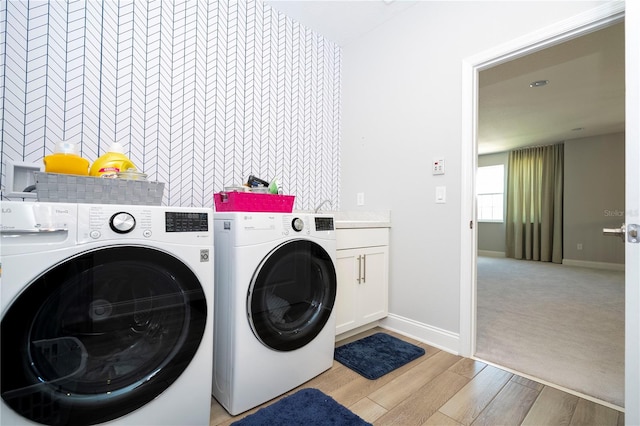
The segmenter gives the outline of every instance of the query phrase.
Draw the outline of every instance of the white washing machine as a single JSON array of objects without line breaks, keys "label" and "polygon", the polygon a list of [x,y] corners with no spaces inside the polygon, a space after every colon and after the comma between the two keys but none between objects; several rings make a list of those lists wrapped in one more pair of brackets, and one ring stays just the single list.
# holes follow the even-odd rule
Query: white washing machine
[{"label": "white washing machine", "polygon": [[336,246],[333,216],[324,214],[226,213],[214,213],[215,269],[214,369],[213,395],[230,414],[235,415],[255,407],[304,383],[332,366],[335,346],[335,314],[333,310],[336,293],[335,252]]},{"label": "white washing machine", "polygon": [[210,416],[213,337],[213,211],[209,209],[147,206],[16,202],[2,202],[1,234],[1,402],[0,425],[208,425]]}]

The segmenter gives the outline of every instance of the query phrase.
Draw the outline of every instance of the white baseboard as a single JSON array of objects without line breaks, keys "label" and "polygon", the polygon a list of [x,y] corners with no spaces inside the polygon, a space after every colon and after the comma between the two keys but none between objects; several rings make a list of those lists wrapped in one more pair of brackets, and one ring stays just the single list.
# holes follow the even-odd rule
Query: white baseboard
[{"label": "white baseboard", "polygon": [[623,264],[603,262],[586,261],[569,259],[563,259],[562,265],[583,267],[599,269],[619,271],[625,271],[625,265]]},{"label": "white baseboard", "polygon": [[499,258],[503,258],[507,257],[505,252],[496,251],[482,250],[478,250],[477,252],[478,256],[482,256]]},{"label": "white baseboard", "polygon": [[393,314],[389,314],[388,316],[380,321],[378,325],[383,328],[390,330],[428,344],[442,350],[458,355],[461,353],[460,348],[460,341],[459,334],[454,333]]}]

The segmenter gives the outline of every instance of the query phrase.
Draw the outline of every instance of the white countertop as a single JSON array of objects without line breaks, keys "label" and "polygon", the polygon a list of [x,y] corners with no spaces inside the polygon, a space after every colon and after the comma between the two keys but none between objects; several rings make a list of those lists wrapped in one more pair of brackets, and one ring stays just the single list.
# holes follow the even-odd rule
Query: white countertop
[{"label": "white countertop", "polygon": [[370,228],[391,227],[390,211],[340,211],[334,213],[336,229],[357,228]]}]

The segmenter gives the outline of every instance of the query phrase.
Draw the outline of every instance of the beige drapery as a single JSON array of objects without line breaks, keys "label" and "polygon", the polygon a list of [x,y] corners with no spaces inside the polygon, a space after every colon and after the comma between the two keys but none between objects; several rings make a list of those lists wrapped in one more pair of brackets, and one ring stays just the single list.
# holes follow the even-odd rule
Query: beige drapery
[{"label": "beige drapery", "polygon": [[508,163],[507,198],[506,256],[512,258],[562,263],[563,213],[563,172],[564,148],[563,144],[558,144],[510,151]]}]

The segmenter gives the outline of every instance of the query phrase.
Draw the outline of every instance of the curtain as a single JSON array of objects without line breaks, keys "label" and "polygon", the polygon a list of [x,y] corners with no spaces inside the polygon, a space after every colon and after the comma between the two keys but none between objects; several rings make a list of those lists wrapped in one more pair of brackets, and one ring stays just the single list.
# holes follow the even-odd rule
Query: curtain
[{"label": "curtain", "polygon": [[512,258],[562,263],[563,213],[563,170],[564,148],[563,144],[558,144],[510,151],[508,161],[507,199],[506,256]]}]

